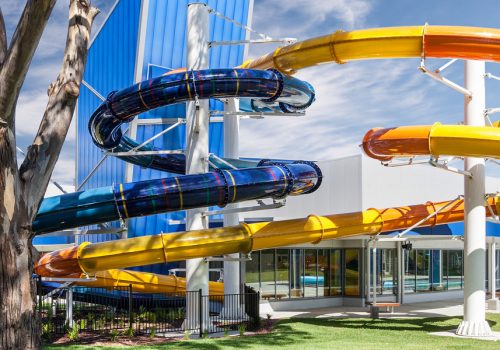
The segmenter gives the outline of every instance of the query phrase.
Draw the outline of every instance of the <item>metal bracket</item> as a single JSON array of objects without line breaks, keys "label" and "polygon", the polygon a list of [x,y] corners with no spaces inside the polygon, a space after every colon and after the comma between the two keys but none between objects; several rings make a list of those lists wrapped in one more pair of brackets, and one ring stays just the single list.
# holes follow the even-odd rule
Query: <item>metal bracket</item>
[{"label": "metal bracket", "polygon": [[401,238],[406,234],[426,221],[435,216],[443,210],[452,204],[454,201],[464,197],[460,194],[457,198],[449,202],[445,205],[439,209],[429,215],[408,228],[401,232],[395,237],[400,238]]},{"label": "metal bracket", "polygon": [[258,205],[256,206],[245,207],[241,207],[225,209],[209,211],[206,211],[201,214],[205,217],[207,216],[211,216],[215,215],[235,213],[255,211],[280,208],[286,205],[286,199],[280,200],[273,199],[273,204],[267,204],[262,201],[264,200],[257,200]]},{"label": "metal bracket", "polygon": [[107,152],[105,153],[106,155],[119,156],[142,155],[150,155],[171,154],[184,154],[185,150],[157,150],[153,151],[136,151],[116,152]]},{"label": "metal bracket", "polygon": [[102,229],[95,229],[73,230],[65,230],[59,231],[38,235],[38,237],[48,237],[69,236],[89,235],[96,234],[120,234],[127,230],[126,228],[117,228],[107,227]]},{"label": "metal bracket", "polygon": [[422,58],[419,68],[422,72],[426,74],[433,79],[449,87],[470,98],[472,98],[472,92],[467,89],[442,76],[441,72],[455,62],[456,62],[456,59],[450,61],[445,64],[439,68],[435,70],[431,70],[425,66],[425,58]]},{"label": "metal bracket", "polygon": [[304,112],[284,113],[262,112],[250,112],[238,111],[234,112],[218,111],[212,111],[209,113],[213,116],[233,116],[237,117],[238,116],[244,119],[248,118],[253,119],[263,119],[266,117],[302,117],[307,114]]},{"label": "metal bracket", "polygon": [[445,161],[444,163],[437,162],[439,161],[432,159],[427,162],[432,166],[443,170],[445,170],[451,172],[460,174],[468,177],[472,179],[473,177],[472,173],[468,171],[463,170],[453,167],[448,166],[447,163],[449,162]]},{"label": "metal bracket", "polygon": [[69,284],[76,282],[90,282],[98,280],[95,278],[97,277],[88,277],[88,276],[85,278],[76,278],[56,277],[42,277],[42,281],[53,282],[60,282],[71,283]]},{"label": "metal bracket", "polygon": [[277,39],[268,38],[264,39],[252,39],[248,40],[226,41],[212,41],[208,43],[209,48],[215,47],[217,46],[232,45],[251,44],[274,43],[282,43],[286,45],[289,45],[294,43],[297,42],[297,38],[289,38]]},{"label": "metal bracket", "polygon": [[441,162],[437,159],[432,158],[428,160],[424,161],[414,161],[415,157],[411,157],[406,161],[397,162],[393,160],[387,161],[382,161],[381,164],[387,167],[396,167],[414,165],[430,165],[436,168],[463,175],[472,178],[472,173],[468,171],[463,170],[453,167],[449,167],[448,163],[457,157],[452,157],[445,159]]},{"label": "metal bracket", "polygon": [[[487,202],[487,208],[491,215],[492,216],[486,219],[491,222],[500,223],[500,216],[495,214],[495,213],[489,202]],[[489,197],[495,197],[500,195],[500,192],[495,193],[497,194],[487,194],[485,197],[486,201]]]},{"label": "metal bracket", "polygon": [[212,262],[210,261],[219,262],[239,262],[250,261],[252,260],[250,254],[242,254],[240,258],[220,257],[208,257],[202,258],[207,262]]}]

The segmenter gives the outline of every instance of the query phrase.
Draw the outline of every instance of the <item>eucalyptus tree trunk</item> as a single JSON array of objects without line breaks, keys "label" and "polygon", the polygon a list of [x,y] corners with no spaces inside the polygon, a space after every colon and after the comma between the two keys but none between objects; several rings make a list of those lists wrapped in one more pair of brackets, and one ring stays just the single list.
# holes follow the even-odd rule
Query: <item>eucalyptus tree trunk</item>
[{"label": "eucalyptus tree trunk", "polygon": [[37,254],[32,245],[33,232],[31,228],[31,224],[36,215],[69,128],[78,96],[86,60],[92,22],[99,11],[91,6],[89,0],[70,0],[68,30],[66,45],[62,67],[57,79],[48,88],[48,103],[37,133],[21,166],[17,165],[15,129],[15,110],[21,88],[24,82],[31,61],[56,0],[28,0],[11,41],[8,46],[3,17],[0,9],[0,349],[40,349],[40,337],[39,322],[36,311],[36,287],[32,277],[34,260]]}]

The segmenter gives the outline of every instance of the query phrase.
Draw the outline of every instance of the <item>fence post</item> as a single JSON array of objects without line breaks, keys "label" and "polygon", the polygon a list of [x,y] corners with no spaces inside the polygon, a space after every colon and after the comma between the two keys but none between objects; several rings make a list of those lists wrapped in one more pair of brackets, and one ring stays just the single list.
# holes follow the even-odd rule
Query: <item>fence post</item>
[{"label": "fence post", "polygon": [[129,303],[128,307],[129,321],[129,328],[131,329],[133,325],[133,308],[132,289],[132,284],[129,284]]},{"label": "fence post", "polygon": [[198,304],[199,316],[199,325],[200,329],[199,330],[200,334],[200,338],[202,338],[203,334],[203,302],[202,289],[200,288],[198,292],[199,294],[198,298],[199,298]]},{"label": "fence post", "polygon": [[68,327],[72,328],[73,326],[73,292],[72,287],[67,288],[66,305],[66,322],[68,325]]},{"label": "fence post", "polygon": [[40,321],[41,321],[42,309],[42,303],[43,305],[42,298],[42,290],[41,277],[39,276],[38,275],[36,279],[38,298],[38,316]]}]

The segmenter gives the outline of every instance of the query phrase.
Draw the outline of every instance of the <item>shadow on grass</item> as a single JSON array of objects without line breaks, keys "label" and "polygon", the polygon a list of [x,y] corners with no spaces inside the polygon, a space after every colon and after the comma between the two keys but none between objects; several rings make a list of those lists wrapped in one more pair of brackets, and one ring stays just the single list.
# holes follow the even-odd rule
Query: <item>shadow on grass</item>
[{"label": "shadow on grass", "polygon": [[[398,319],[394,318],[388,319],[346,318],[307,319],[296,318],[280,322],[280,325],[299,321],[306,324],[339,328],[349,328],[391,331],[419,331],[428,333],[433,332],[449,331],[450,329],[457,328],[462,319],[459,317],[432,317],[430,318],[404,318]],[[495,327],[498,323],[490,319],[488,321],[491,327]]]}]

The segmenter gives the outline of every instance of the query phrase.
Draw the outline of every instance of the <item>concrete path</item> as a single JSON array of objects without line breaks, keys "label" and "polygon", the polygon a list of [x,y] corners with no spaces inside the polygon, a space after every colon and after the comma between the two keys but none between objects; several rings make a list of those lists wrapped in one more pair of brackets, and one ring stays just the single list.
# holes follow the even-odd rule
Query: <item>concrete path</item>
[{"label": "concrete path", "polygon": [[[463,314],[463,299],[457,299],[455,300],[441,301],[409,304],[405,304],[395,308],[394,313],[384,312],[386,308],[381,308],[380,318],[394,318],[417,317],[427,317],[456,316],[461,317]],[[369,311],[369,307],[332,307],[328,308],[324,308],[304,310],[294,311],[273,311],[272,316],[273,319],[297,318],[325,318],[336,317],[357,318],[355,317],[363,318],[370,317]],[[488,312],[500,312],[500,311],[487,311]]]}]

